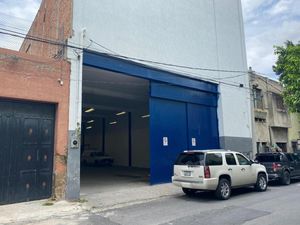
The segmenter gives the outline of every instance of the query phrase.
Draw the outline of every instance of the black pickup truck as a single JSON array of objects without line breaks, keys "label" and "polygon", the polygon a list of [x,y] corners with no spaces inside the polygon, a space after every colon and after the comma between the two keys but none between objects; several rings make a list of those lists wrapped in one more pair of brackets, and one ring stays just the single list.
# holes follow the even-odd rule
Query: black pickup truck
[{"label": "black pickup truck", "polygon": [[256,155],[256,161],[257,161],[265,166],[267,170],[269,181],[274,180],[278,180],[281,184],[285,185],[289,185],[292,178],[300,178],[300,154],[298,153],[284,153],[278,152],[274,153],[268,152],[270,153],[260,153]]}]

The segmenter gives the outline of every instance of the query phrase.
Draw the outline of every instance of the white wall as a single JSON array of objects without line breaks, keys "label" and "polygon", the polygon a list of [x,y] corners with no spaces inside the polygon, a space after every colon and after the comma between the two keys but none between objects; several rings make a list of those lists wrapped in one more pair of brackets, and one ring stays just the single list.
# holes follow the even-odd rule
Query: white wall
[{"label": "white wall", "polygon": [[[132,0],[128,1],[120,0],[74,0],[73,26],[75,35],[71,41],[76,41],[81,30],[86,28],[86,34],[84,45],[94,50],[105,51],[95,44],[90,43],[89,38],[122,55],[157,61],[183,65],[218,69],[247,71],[242,17],[240,0],[150,0]],[[250,97],[248,89],[229,86],[222,83],[219,87],[220,94],[219,103],[219,130],[220,136],[241,137],[252,138],[251,122]],[[236,73],[224,73],[177,69],[173,69],[176,73],[188,72],[190,76],[217,78],[222,78],[237,75]],[[248,77],[244,75],[222,81],[236,85],[241,83],[248,87]],[[167,70],[171,68],[161,67]]]},{"label": "white wall", "polygon": [[150,154],[149,133],[149,118],[141,118],[142,113],[132,113],[132,165],[133,167],[144,168],[149,168],[150,166]]}]

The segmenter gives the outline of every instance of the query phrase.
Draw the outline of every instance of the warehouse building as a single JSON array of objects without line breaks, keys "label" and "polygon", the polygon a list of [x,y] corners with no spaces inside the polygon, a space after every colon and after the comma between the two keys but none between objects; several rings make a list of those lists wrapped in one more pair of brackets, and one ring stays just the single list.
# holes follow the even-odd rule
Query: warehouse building
[{"label": "warehouse building", "polygon": [[[53,195],[62,196],[68,199],[79,199],[80,189],[89,192],[103,191],[102,186],[113,189],[116,185],[121,188],[134,181],[146,184],[156,184],[170,182],[173,163],[179,152],[188,149],[199,149],[226,148],[250,154],[253,148],[249,83],[245,49],[243,23],[240,0],[220,1],[205,0],[201,1],[193,0],[188,2],[178,1],[158,1],[134,0],[129,3],[124,1],[84,1],[80,0],[56,1],[44,0],[26,39],[21,47],[21,51],[33,55],[53,58],[62,57],[70,62],[69,89],[68,145],[65,167],[65,177],[58,177],[63,190],[54,188]],[[88,151],[106,155],[113,159],[112,167],[82,167],[83,155]],[[42,37],[43,41],[34,39],[29,37]]]}]

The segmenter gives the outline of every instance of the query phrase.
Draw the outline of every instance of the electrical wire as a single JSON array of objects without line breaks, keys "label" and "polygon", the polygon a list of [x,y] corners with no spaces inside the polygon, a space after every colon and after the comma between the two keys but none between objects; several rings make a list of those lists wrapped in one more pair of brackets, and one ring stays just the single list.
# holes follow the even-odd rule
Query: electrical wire
[{"label": "electrical wire", "polygon": [[234,73],[248,73],[248,71],[234,70],[216,69],[200,67],[195,67],[183,65],[179,65],[170,63],[165,63],[151,60],[141,59],[139,58],[126,56],[118,54],[115,52],[104,46],[91,39],[89,40],[91,41],[97,45],[115,54],[113,56],[121,58],[144,62],[155,64],[181,68],[194,70],[198,70],[215,72],[219,72]]},{"label": "electrical wire", "polygon": [[[195,70],[207,71],[214,72],[238,73],[248,73],[248,71],[234,70],[217,69],[200,67],[195,67],[183,65],[179,65],[170,63],[166,63],[150,60],[143,59],[121,55],[98,43],[91,39],[90,40],[91,42],[110,52],[114,53],[113,55],[109,54],[108,55],[120,58],[137,61],[151,63],[151,64],[155,64],[167,66],[181,68]],[[44,42],[55,45],[62,45],[68,47],[74,48],[80,50],[84,50],[84,48],[82,47],[71,45],[65,44],[57,40],[52,40],[38,37],[22,33],[7,29],[1,28],[0,29],[3,30],[0,33],[14,36],[32,40]]]},{"label": "electrical wire", "polygon": [[[108,51],[114,54],[112,54],[101,52],[100,53],[115,57],[120,58],[126,59],[133,62],[138,61],[144,62],[152,64],[157,64],[163,66],[171,67],[173,68],[169,72],[179,71],[182,74],[191,77],[190,75],[196,75],[192,78],[203,79],[213,82],[217,83],[221,83],[227,85],[240,88],[250,89],[240,84],[235,82],[237,84],[225,82],[221,81],[225,79],[230,79],[243,76],[248,76],[248,71],[230,70],[216,69],[197,67],[192,67],[183,65],[179,65],[168,63],[163,63],[155,61],[142,59],[120,55],[106,47],[98,43],[91,39],[90,38],[90,42],[95,44]],[[12,36],[31,40],[50,44],[55,45],[69,47],[74,49],[83,51],[86,50],[91,50],[90,45],[86,48],[81,47],[74,45],[70,45],[57,40],[52,40],[38,37],[7,29],[0,27],[0,34],[8,35]],[[178,68],[194,70],[198,70],[214,72],[226,72],[235,73],[237,72],[242,73],[237,75],[219,78],[213,77],[208,77],[202,74],[196,74],[191,72],[181,71],[174,69],[173,67]]]}]

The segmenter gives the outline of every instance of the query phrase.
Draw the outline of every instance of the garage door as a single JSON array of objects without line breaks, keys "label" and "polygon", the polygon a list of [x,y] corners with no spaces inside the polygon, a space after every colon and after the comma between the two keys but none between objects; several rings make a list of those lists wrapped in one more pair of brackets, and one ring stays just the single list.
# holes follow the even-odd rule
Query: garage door
[{"label": "garage door", "polygon": [[52,192],[53,156],[55,109],[55,105],[42,104],[23,102],[16,102],[4,100],[0,100],[0,129],[1,133],[0,138],[0,204],[14,203],[41,199],[50,197]]},{"label": "garage door", "polygon": [[151,82],[150,115],[150,144],[151,151],[150,155],[151,161],[151,173],[150,180],[151,184],[170,182],[173,171],[173,165],[179,153],[187,149],[191,150],[194,149],[198,150],[209,149],[219,149],[219,143],[218,124],[217,115],[217,94],[205,92],[157,82]]}]

